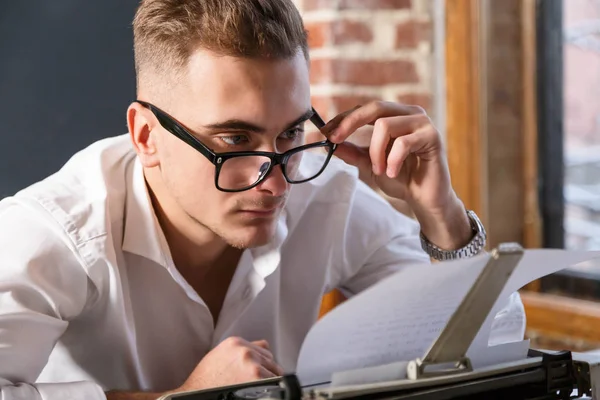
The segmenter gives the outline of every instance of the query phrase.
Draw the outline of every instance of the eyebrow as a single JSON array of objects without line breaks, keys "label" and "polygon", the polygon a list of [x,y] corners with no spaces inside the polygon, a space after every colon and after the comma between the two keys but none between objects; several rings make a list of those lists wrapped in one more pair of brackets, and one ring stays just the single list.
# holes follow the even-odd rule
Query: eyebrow
[{"label": "eyebrow", "polygon": [[[205,125],[202,127],[207,130],[215,132],[218,131],[243,131],[257,133],[264,133],[266,129],[249,122],[237,119],[231,119],[226,121]],[[289,130],[308,120],[313,116],[314,112],[312,108],[310,108],[294,121],[288,124],[286,128],[282,132]]]}]

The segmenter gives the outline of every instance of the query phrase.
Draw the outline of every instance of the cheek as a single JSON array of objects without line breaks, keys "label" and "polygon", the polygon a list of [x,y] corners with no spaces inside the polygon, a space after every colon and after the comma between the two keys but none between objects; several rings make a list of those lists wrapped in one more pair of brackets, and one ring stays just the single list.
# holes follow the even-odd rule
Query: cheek
[{"label": "cheek", "polygon": [[167,189],[184,211],[196,219],[208,224],[214,224],[209,221],[221,221],[224,216],[235,204],[235,194],[226,193],[218,190],[215,185],[215,166],[201,154],[186,144],[174,142],[164,148],[161,157],[161,172]]},{"label": "cheek", "polygon": [[215,169],[214,165],[201,154],[184,143],[183,147],[179,145],[170,146],[164,149],[163,156],[161,162],[161,171],[164,179],[169,187],[169,190],[185,204],[191,204],[202,202],[206,199],[213,198],[220,193],[216,188],[214,183]]}]

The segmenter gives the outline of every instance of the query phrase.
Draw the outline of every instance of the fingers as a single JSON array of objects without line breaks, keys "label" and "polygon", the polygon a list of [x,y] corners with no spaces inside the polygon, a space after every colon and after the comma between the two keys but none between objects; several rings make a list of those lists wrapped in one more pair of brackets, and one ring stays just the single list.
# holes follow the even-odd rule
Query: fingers
[{"label": "fingers", "polygon": [[255,361],[257,362],[263,367],[267,369],[270,373],[274,374],[274,376],[282,376],[284,373],[283,369],[271,358],[268,358],[261,354],[257,352],[257,357],[259,357],[260,358]]},{"label": "fingers", "polygon": [[252,349],[256,351],[262,355],[267,358],[273,359],[273,356],[270,350],[270,348],[267,341],[263,340],[258,341],[250,342],[249,345]]},{"label": "fingers", "polygon": [[327,124],[321,131],[328,136],[330,140],[336,143],[340,143],[344,141],[354,132],[361,127],[367,125],[371,125],[383,118],[416,115],[425,115],[423,109],[417,106],[413,106],[390,102],[385,102],[380,101],[370,103],[364,106],[356,108],[345,113],[339,115]]},{"label": "fingers", "polygon": [[355,107],[340,114],[339,114],[330,121],[322,128],[321,127],[321,131],[324,135],[329,136],[333,130],[339,126],[339,125],[346,117],[348,115],[358,108],[360,108],[360,106],[355,106]]},{"label": "fingers", "polygon": [[[413,146],[412,145],[411,137],[408,136],[398,138],[394,141],[388,157],[387,159],[386,174],[388,177],[393,178],[397,177],[401,169],[404,162],[411,152]],[[382,174],[382,171],[377,174]]]},{"label": "fingers", "polygon": [[348,142],[345,142],[338,145],[335,155],[341,159],[345,162],[349,164],[357,167],[361,171],[367,171],[371,169],[371,161],[368,153],[368,149],[360,147],[352,143]]},{"label": "fingers", "polygon": [[359,174],[359,179],[369,185],[373,185],[373,174],[371,161],[369,155],[369,150],[365,147],[361,147],[349,142],[345,142],[338,145],[335,155],[345,162],[358,168]]},{"label": "fingers", "polygon": [[261,379],[266,379],[275,377],[284,375],[282,374],[276,374],[271,371],[263,366],[259,366],[258,374],[258,378]]},{"label": "fingers", "polygon": [[430,126],[429,119],[426,115],[418,114],[417,115],[385,118],[376,121],[372,137],[369,151],[373,166],[373,172],[377,175],[387,174],[390,178],[395,178],[397,175],[396,167],[412,152],[417,152],[419,148],[429,145],[436,147],[439,140],[437,132],[434,128],[432,131],[433,135],[423,135],[421,131],[431,131],[422,127]]},{"label": "fingers", "polygon": [[389,126],[394,124],[391,119],[381,119],[376,122],[374,127],[369,150],[373,173],[380,175],[385,167],[388,147],[391,139],[390,133],[393,127]]},{"label": "fingers", "polygon": [[272,353],[269,346],[268,342],[265,340],[260,340],[249,343],[250,348],[255,351],[259,358],[255,361],[259,362],[265,368],[276,376],[280,376],[284,374],[283,370],[275,361]]}]

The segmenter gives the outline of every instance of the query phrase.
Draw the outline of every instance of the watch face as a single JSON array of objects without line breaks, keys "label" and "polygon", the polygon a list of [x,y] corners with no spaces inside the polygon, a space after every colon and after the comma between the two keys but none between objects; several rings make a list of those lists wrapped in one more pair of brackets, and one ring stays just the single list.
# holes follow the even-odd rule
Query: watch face
[{"label": "watch face", "polygon": [[268,385],[264,386],[258,386],[245,388],[237,390],[233,394],[235,399],[246,399],[250,400],[257,399],[265,399],[269,398],[274,399],[282,399],[282,388],[278,386]]}]

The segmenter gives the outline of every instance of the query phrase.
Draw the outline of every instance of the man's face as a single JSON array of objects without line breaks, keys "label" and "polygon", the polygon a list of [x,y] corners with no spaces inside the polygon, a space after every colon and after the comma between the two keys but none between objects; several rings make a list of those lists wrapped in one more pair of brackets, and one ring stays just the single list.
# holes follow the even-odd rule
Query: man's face
[{"label": "man's face", "polygon": [[[301,51],[292,59],[269,61],[218,56],[201,49],[190,58],[187,75],[174,93],[168,112],[202,142],[216,153],[242,151],[282,152],[304,144],[303,124],[289,126],[310,110],[310,99],[308,65]],[[277,221],[290,189],[279,166],[275,167],[267,178],[254,188],[237,193],[220,192],[215,186],[215,166],[201,154],[160,127],[160,171],[167,190],[184,212],[199,224],[199,228],[206,227],[235,247],[245,248],[265,245],[273,236]]]}]

